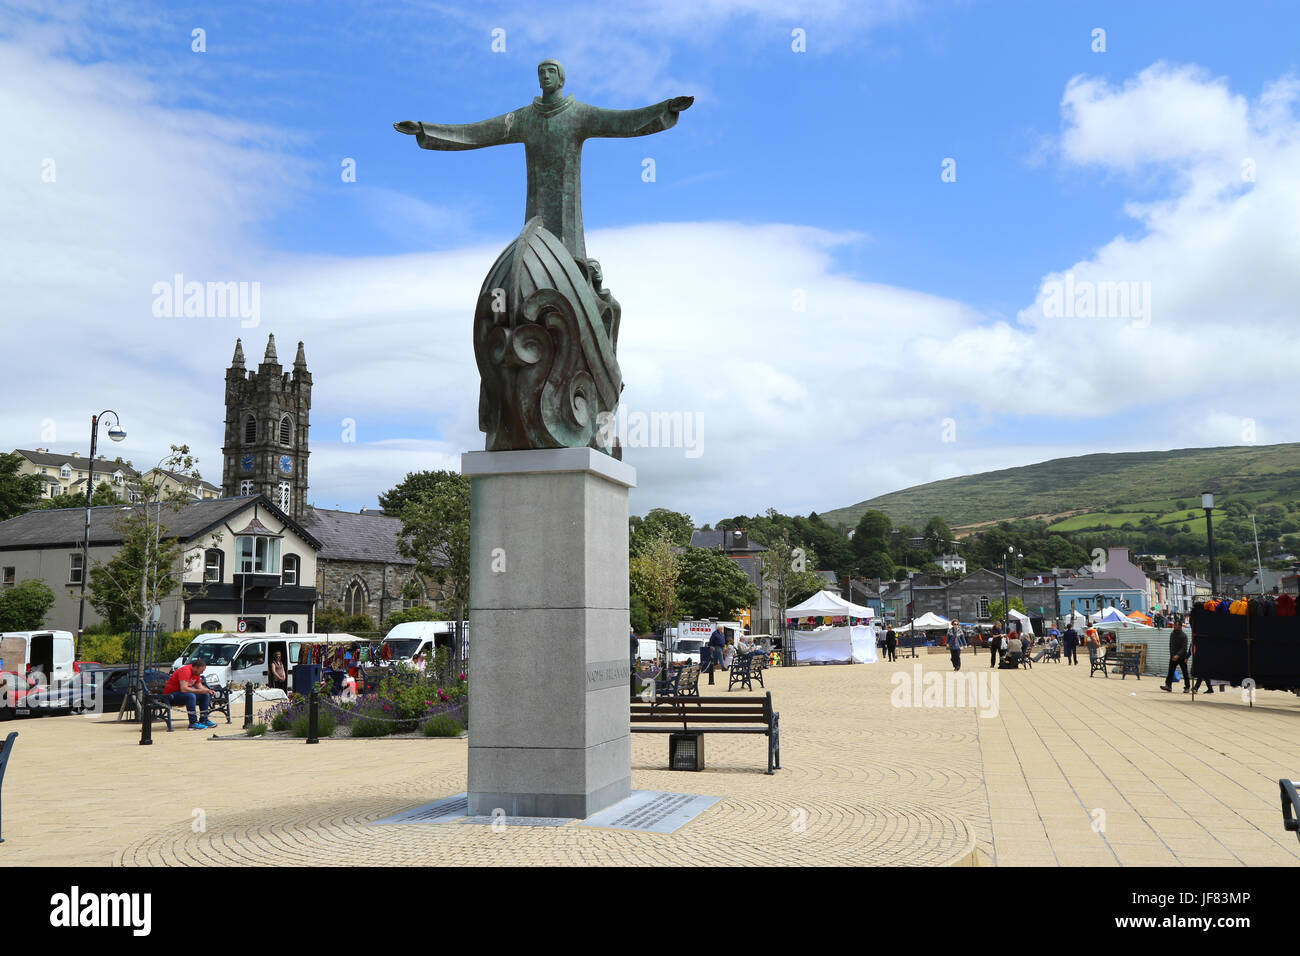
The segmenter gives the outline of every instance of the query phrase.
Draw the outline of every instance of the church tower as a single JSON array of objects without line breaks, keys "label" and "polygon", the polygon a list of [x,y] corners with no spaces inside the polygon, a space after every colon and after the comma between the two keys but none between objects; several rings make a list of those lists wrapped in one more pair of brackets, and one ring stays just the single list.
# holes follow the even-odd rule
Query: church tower
[{"label": "church tower", "polygon": [[226,371],[225,396],[226,409],[223,466],[222,495],[227,497],[262,493],[293,519],[302,521],[307,506],[309,415],[312,379],[306,364],[303,343],[299,342],[292,373],[283,372],[276,354],[274,335],[270,335],[262,363],[253,371],[246,371],[242,342],[237,340],[231,367]]}]

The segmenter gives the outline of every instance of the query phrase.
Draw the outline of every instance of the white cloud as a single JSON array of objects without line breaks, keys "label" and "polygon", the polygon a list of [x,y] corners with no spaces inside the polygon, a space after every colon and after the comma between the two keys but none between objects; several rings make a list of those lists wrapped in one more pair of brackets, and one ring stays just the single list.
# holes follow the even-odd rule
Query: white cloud
[{"label": "white cloud", "polygon": [[[1298,85],[1284,78],[1250,101],[1194,70],[1159,66],[1118,88],[1085,79],[1072,81],[1064,96],[1066,162],[1115,172],[1169,170],[1166,191],[1129,208],[1141,229],[1044,278],[1151,282],[1153,311],[1147,326],[1111,319],[1048,319],[1042,289],[1014,323],[995,320],[958,301],[852,278],[837,271],[834,256],[863,236],[793,225],[710,222],[641,225],[590,232],[587,241],[624,309],[620,347],[629,410],[697,413],[704,424],[702,455],[690,458],[683,449],[628,449],[641,477],[633,507],[676,506],[703,521],[773,505],[791,511],[825,510],[917,482],[1086,451],[1159,446],[1168,435],[1192,435],[1187,444],[1221,444],[1235,419],[1254,418],[1260,437],[1294,434],[1294,418],[1279,401],[1300,361],[1294,305],[1300,298],[1300,128],[1293,113]],[[0,445],[83,448],[88,415],[108,405],[120,412],[131,438],[113,449],[149,465],[175,440],[191,444],[209,478],[220,475],[223,373],[238,335],[252,366],[272,331],[286,363],[302,338],[314,377],[312,498],[324,505],[361,506],[414,469],[455,466],[460,450],[481,448],[470,321],[481,278],[504,242],[423,255],[352,257],[286,255],[256,242],[256,228],[277,204],[294,202],[304,172],[281,133],[162,105],[145,75],[124,67],[79,65],[0,43],[0,111],[13,120],[0,164],[0,201],[15,225],[0,235],[7,381]],[[263,285],[261,326],[244,330],[236,319],[154,319],[151,285],[178,272],[199,280],[257,280]],[[1069,440],[1073,422],[1109,421],[1111,438]],[[1040,417],[1061,435],[1017,435],[1013,416]],[[1259,181],[1245,185],[1233,163],[1243,151],[1258,161]],[[941,442],[939,421],[957,418],[958,441]],[[41,183],[41,159],[57,160],[58,181]],[[454,213],[422,205],[426,222],[449,222]],[[356,421],[357,443],[341,443],[342,419]],[[1142,127],[1163,115],[1162,139]],[[1197,109],[1206,114],[1206,131],[1190,128]],[[373,194],[380,208],[401,200],[389,193]],[[55,421],[57,436],[42,440],[45,420]]]}]

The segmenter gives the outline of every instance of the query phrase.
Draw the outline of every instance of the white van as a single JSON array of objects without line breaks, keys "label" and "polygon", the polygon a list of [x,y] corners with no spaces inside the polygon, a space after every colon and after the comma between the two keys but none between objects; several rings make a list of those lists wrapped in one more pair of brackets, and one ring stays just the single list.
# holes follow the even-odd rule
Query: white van
[{"label": "white van", "polygon": [[[382,643],[390,648],[390,661],[412,661],[417,654],[423,653],[428,661],[437,647],[450,647],[454,638],[455,621],[408,621],[395,626],[390,630]],[[462,622],[462,638],[468,643],[469,626],[468,622]]]},{"label": "white van", "polygon": [[56,682],[71,681],[77,672],[74,637],[71,632],[56,630],[33,631],[0,633],[0,669],[26,675],[47,685]]},{"label": "white van", "polygon": [[[246,633],[212,632],[197,637],[173,663],[173,669],[200,657],[208,664],[203,677],[209,684],[223,686],[233,683],[241,687],[247,682],[269,687],[275,686],[287,691],[292,688],[292,673],[298,663],[303,647],[318,644],[352,644],[361,642],[352,635],[335,633],[326,635],[295,633]],[[270,676],[270,663],[277,651],[285,665],[286,679],[284,687],[272,683]]]}]

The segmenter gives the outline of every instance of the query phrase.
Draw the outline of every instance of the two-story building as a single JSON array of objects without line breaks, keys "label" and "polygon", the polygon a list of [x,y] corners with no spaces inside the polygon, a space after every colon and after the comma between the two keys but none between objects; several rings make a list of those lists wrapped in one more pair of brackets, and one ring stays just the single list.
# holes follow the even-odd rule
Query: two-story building
[{"label": "two-story building", "polygon": [[[234,630],[242,617],[248,631],[311,632],[314,618],[317,540],[262,495],[192,501],[177,508],[122,505],[90,508],[89,567],[113,559],[123,543],[123,521],[146,507],[160,518],[164,536],[181,542],[183,554],[175,569],[181,586],[160,601],[160,625],[168,630],[193,629]],[[0,580],[42,579],[54,592],[57,600],[44,621],[44,627],[76,631],[82,582],[88,570],[83,556],[84,507],[34,511],[0,522]],[[87,589],[86,625],[102,620],[90,602]]]},{"label": "two-story building", "polygon": [[[13,454],[20,456],[19,473],[36,475],[42,482],[41,496],[48,499],[67,494],[84,495],[91,470],[89,459],[76,452],[58,453],[40,447],[39,449],[15,449]],[[95,458],[93,470],[93,483],[96,488],[103,483],[109,483],[124,501],[130,501],[132,488],[140,476],[131,465],[120,458],[109,459],[101,455]]]}]

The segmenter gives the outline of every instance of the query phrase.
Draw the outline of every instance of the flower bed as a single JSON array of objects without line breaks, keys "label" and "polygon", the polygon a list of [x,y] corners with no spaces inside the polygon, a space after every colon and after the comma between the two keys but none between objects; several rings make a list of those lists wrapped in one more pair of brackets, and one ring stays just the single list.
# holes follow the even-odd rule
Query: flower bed
[{"label": "flower bed", "polygon": [[[452,731],[457,725],[463,730],[467,723],[467,683],[462,673],[452,681],[439,681],[435,674],[399,667],[382,677],[375,692],[359,696],[347,694],[331,695],[328,680],[318,688],[318,736],[384,737],[394,735],[457,736]],[[267,724],[270,735],[306,736],[309,698],[291,692],[287,700],[271,707],[259,719]]]}]

